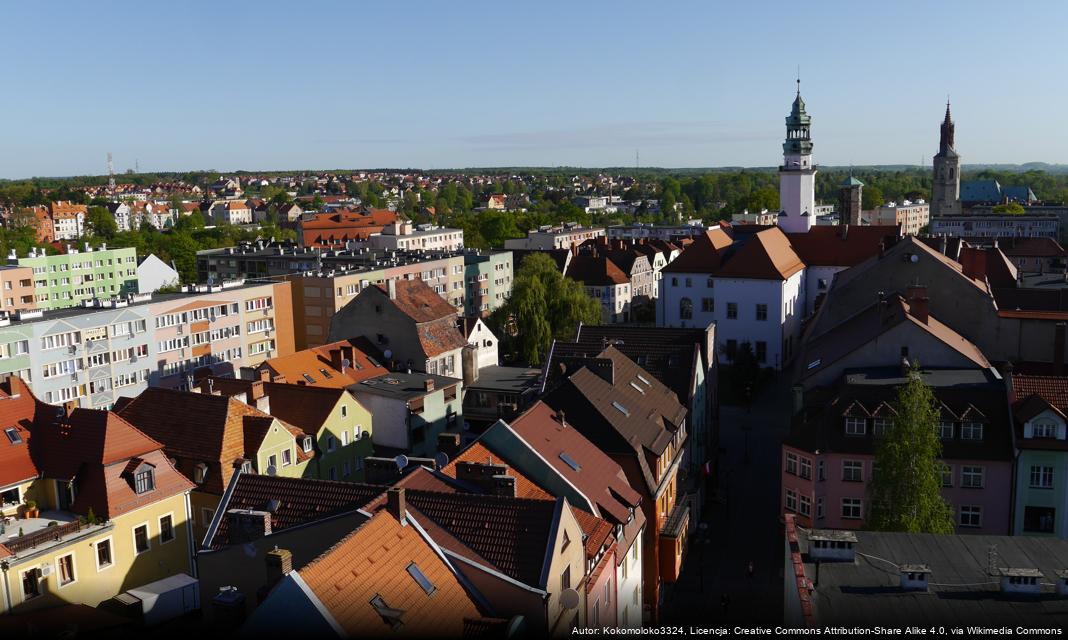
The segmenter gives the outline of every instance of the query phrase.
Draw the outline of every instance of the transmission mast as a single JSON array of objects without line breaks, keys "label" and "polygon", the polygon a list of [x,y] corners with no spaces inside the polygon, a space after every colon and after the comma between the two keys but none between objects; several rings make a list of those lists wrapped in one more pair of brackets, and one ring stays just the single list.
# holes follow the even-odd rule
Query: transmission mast
[{"label": "transmission mast", "polygon": [[107,169],[109,177],[108,185],[109,187],[109,192],[114,192],[116,185],[115,181],[114,172],[112,153],[108,151],[107,156]]}]

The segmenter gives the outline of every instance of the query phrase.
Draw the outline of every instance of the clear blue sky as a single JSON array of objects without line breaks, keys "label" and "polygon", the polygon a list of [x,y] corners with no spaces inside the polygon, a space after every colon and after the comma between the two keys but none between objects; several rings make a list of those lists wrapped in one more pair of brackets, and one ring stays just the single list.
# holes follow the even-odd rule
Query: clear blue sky
[{"label": "clear blue sky", "polygon": [[1065,67],[1068,2],[793,1],[493,2],[97,2],[6,4],[0,51],[0,177],[103,173],[108,150],[120,172],[139,163],[142,170],[501,166],[506,165],[632,165],[639,147],[642,166],[776,165],[798,64],[813,126],[816,160],[824,165],[918,163],[934,154],[947,92],[951,95],[957,127],[957,147],[966,162],[1068,162],[1068,129],[1062,120],[1068,101]]}]

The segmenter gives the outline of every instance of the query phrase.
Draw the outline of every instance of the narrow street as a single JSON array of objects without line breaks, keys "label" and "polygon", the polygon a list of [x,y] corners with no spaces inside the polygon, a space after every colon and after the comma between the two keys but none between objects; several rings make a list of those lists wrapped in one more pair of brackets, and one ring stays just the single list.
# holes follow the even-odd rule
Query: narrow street
[{"label": "narrow street", "polygon": [[[721,464],[719,472],[720,498],[705,514],[707,541],[699,530],[694,533],[681,575],[666,605],[665,620],[668,624],[775,623],[781,621],[783,542],[780,515],[780,445],[788,429],[790,399],[788,384],[779,377],[759,393],[750,410],[737,406],[721,406]],[[721,599],[725,593],[730,601],[725,613]],[[748,565],[752,560],[754,568],[753,576],[749,576]]]}]

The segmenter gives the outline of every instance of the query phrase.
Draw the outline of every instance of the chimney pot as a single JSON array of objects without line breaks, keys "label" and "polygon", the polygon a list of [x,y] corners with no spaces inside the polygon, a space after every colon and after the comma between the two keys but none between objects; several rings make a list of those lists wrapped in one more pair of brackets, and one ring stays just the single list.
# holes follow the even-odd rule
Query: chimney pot
[{"label": "chimney pot", "polygon": [[429,378],[424,381],[424,390],[429,393],[435,389],[434,380]]}]

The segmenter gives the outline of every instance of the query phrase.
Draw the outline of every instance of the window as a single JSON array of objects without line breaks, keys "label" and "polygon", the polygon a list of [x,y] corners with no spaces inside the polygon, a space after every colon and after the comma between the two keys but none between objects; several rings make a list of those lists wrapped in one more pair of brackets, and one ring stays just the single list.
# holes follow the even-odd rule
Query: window
[{"label": "window", "polygon": [[826,480],[825,467],[825,463],[822,459],[817,461],[817,480],[822,481]]},{"label": "window", "polygon": [[1032,423],[1032,438],[1056,438],[1056,424],[1051,420],[1037,420]]},{"label": "window", "polygon": [[799,495],[799,513],[803,516],[810,516],[811,514],[812,500],[810,496],[804,495]]},{"label": "window", "polygon": [[755,355],[757,362],[761,363],[765,363],[767,359],[767,343],[763,341],[756,341]]},{"label": "window", "polygon": [[943,487],[953,487],[953,467],[950,465],[943,464],[941,472],[942,484]]},{"label": "window", "polygon": [[634,588],[632,601],[635,606],[640,605],[640,584]]},{"label": "window", "polygon": [[842,477],[843,481],[854,482],[863,482],[863,461],[848,460],[844,460],[842,464]]},{"label": "window", "polygon": [[964,422],[961,426],[961,440],[983,440],[983,423],[977,422]]},{"label": "window", "polygon": [[892,425],[892,420],[888,418],[878,417],[873,419],[873,435],[876,437],[883,437],[888,433]]},{"label": "window", "polygon": [[21,444],[23,440],[20,434],[17,429],[12,427],[5,429],[5,434],[11,444]]},{"label": "window", "polygon": [[806,479],[811,479],[812,475],[812,463],[811,459],[801,457],[800,460],[800,474],[801,478]]},{"label": "window", "polygon": [[336,467],[330,467],[328,473],[330,481],[331,480],[337,480],[337,472]]},{"label": "window", "polygon": [[726,341],[725,354],[728,360],[733,360],[738,350],[738,344],[736,339],[729,339]]},{"label": "window", "polygon": [[961,527],[980,527],[982,522],[982,508],[979,506],[961,506],[959,514],[959,523]]},{"label": "window", "polygon": [[686,320],[688,319],[692,319],[693,309],[692,299],[685,297],[680,300],[680,319]]},{"label": "window", "polygon": [[967,488],[982,488],[984,484],[984,468],[981,466],[971,466],[965,465],[961,467],[961,486]]},{"label": "window", "polygon": [[798,507],[798,496],[797,492],[791,489],[786,489],[785,494],[785,507],[787,510],[796,512]]},{"label": "window", "polygon": [[341,433],[341,446],[347,446],[349,443],[349,434],[348,430],[343,430]]},{"label": "window", "polygon": [[1024,510],[1024,523],[1023,527],[1025,532],[1048,533],[1055,533],[1055,509],[1051,507],[1037,507],[1027,506]]},{"label": "window", "polygon": [[844,519],[860,519],[862,516],[862,500],[858,498],[843,498],[841,502],[841,517]]},{"label": "window", "polygon": [[267,461],[267,466],[269,474],[273,470],[277,469],[277,455],[269,455]]},{"label": "window", "polygon": [[198,484],[202,484],[205,480],[207,473],[207,465],[204,463],[198,463],[194,468],[194,481]]},{"label": "window", "polygon": [[702,312],[714,312],[714,298],[702,298],[701,304],[702,308],[701,307]]},{"label": "window", "polygon": [[799,459],[797,455],[793,453],[786,453],[786,472],[793,475],[798,475],[798,465]]},{"label": "window", "polygon": [[411,577],[415,580],[420,587],[428,596],[432,594],[436,591],[436,588],[418,566],[414,561],[407,566],[407,571]]},{"label": "window", "polygon": [[306,436],[303,440],[303,451],[306,453],[311,453],[313,446],[313,441],[310,436]]},{"label": "window", "polygon": [[821,519],[825,517],[824,498],[821,496],[816,498],[816,518]]},{"label": "window", "polygon": [[159,518],[159,543],[164,544],[173,540],[175,537],[173,526],[173,517],[169,514]]},{"label": "window", "polygon": [[96,543],[96,559],[98,571],[112,566],[113,562],[111,543],[111,537]]},{"label": "window", "polygon": [[332,452],[336,450],[337,442],[333,435],[327,437],[327,446],[328,452]]},{"label": "window", "polygon": [[767,304],[756,304],[756,310],[755,312],[757,321],[766,321],[768,316],[768,311]]},{"label": "window", "polygon": [[851,436],[862,436],[866,434],[866,419],[859,417],[846,417],[845,422],[845,434]]},{"label": "window", "polygon": [[154,470],[147,465],[135,474],[135,492],[138,494],[142,494],[154,489]]},{"label": "window", "polygon": [[342,418],[346,418],[347,416],[347,406],[342,405],[340,409],[340,413]]},{"label": "window", "polygon": [[561,552],[565,551],[569,546],[571,541],[568,533],[564,530],[561,546]]},{"label": "window", "polygon": [[210,526],[214,513],[211,508],[204,507],[202,510],[202,521],[204,526],[206,527]]},{"label": "window", "polygon": [[737,303],[729,302],[727,304],[727,319],[737,319],[738,312]]},{"label": "window", "polygon": [[40,586],[40,570],[36,567],[22,572],[22,588],[24,596],[24,600],[30,600],[41,595]]},{"label": "window", "polygon": [[1030,467],[1030,488],[1052,489],[1054,485],[1054,467],[1050,466],[1040,466],[1034,465]]},{"label": "window", "polygon": [[149,539],[148,524],[143,524],[133,528],[134,545],[136,554],[140,554],[148,551],[150,547]]},{"label": "window", "polygon": [[69,554],[56,559],[56,569],[58,577],[58,582],[61,587],[75,582],[75,571],[73,559],[73,554]]},{"label": "window", "polygon": [[281,452],[281,458],[283,467],[289,466],[292,462],[292,451],[287,448]]},{"label": "window", "polygon": [[954,423],[951,421],[939,421],[938,426],[938,432],[939,438],[945,440],[952,439],[954,434]]},{"label": "window", "polygon": [[688,288],[692,287],[692,280],[690,277],[686,277],[685,280],[685,286]]}]

